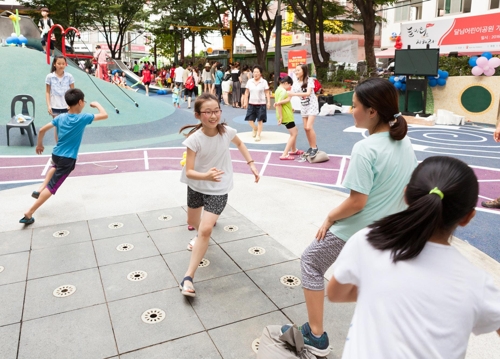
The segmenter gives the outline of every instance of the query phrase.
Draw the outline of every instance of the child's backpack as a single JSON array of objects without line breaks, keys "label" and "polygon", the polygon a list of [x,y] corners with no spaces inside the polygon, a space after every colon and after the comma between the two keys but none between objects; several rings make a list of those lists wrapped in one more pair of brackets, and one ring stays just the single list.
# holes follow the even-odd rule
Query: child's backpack
[{"label": "child's backpack", "polygon": [[191,76],[190,74],[186,80],[185,87],[185,88],[189,90],[190,90],[194,89],[195,85],[194,79],[192,73]]},{"label": "child's backpack", "polygon": [[314,93],[318,93],[321,90],[322,86],[319,81],[315,77],[314,80]]}]

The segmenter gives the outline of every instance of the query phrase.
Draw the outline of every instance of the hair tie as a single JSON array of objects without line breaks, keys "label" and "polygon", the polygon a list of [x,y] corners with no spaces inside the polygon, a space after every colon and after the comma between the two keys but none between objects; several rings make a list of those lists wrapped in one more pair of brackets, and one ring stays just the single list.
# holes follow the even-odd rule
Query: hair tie
[{"label": "hair tie", "polygon": [[396,119],[403,114],[400,112],[398,113],[393,115],[394,118]]},{"label": "hair tie", "polygon": [[396,124],[397,120],[391,120],[393,121],[389,121],[388,123],[390,127],[392,127]]},{"label": "hair tie", "polygon": [[444,197],[444,195],[442,191],[437,188],[439,187],[436,187],[431,190],[430,190],[429,194],[437,194],[440,198],[442,201]]}]

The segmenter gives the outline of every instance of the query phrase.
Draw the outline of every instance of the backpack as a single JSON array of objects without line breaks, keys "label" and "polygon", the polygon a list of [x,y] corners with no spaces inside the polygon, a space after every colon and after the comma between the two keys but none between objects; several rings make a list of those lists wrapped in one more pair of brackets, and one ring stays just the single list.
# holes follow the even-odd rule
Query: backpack
[{"label": "backpack", "polygon": [[231,78],[231,74],[228,73],[224,75],[223,80],[224,81],[229,81]]},{"label": "backpack", "polygon": [[314,93],[318,93],[321,90],[322,86],[319,81],[315,77],[314,80]]},{"label": "backpack", "polygon": [[192,73],[191,76],[190,74],[186,80],[185,84],[185,88],[189,90],[190,90],[194,89],[195,85],[194,79]]}]

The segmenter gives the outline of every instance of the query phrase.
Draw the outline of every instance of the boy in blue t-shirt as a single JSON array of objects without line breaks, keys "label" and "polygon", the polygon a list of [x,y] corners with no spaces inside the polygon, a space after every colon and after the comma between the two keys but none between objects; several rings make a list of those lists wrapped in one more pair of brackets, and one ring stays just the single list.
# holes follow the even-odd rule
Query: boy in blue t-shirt
[{"label": "boy in blue t-shirt", "polygon": [[90,107],[98,109],[98,114],[81,113],[85,106],[84,95],[81,90],[74,88],[68,90],[65,94],[65,100],[69,108],[68,113],[61,114],[40,129],[38,139],[36,150],[36,154],[42,154],[44,150],[43,139],[46,132],[56,126],[58,141],[52,152],[52,160],[53,166],[47,173],[44,183],[45,188],[40,192],[33,192],[32,196],[37,199],[31,208],[25,213],[23,218],[19,222],[25,224],[31,224],[35,221],[33,214],[50,196],[54,195],[58,189],[67,177],[75,168],[77,156],[85,128],[88,125],[94,120],[104,120],[109,117],[103,107],[98,102],[91,102]]}]

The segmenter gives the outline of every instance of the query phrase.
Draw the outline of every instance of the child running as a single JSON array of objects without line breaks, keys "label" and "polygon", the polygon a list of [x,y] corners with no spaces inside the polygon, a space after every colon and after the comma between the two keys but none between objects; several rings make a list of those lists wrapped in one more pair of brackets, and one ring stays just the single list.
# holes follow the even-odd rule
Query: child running
[{"label": "child running", "polygon": [[394,86],[386,79],[370,78],[357,86],[353,95],[353,114],[355,127],[368,129],[369,136],[354,145],[349,166],[342,185],[350,190],[349,197],[329,213],[316,234],[316,238],[304,252],[301,258],[301,269],[302,281],[309,321],[300,327],[303,335],[305,344],[314,355],[327,356],[330,351],[328,336],[323,327],[324,295],[324,273],[334,263],[346,242],[356,232],[383,217],[406,208],[403,198],[404,188],[409,181],[417,162],[410,140],[407,136],[407,123],[399,111],[398,93]]},{"label": "child running", "polygon": [[458,159],[441,156],[426,158],[415,170],[404,194],[408,209],[379,220],[354,235],[345,246],[334,265],[333,276],[328,285],[328,298],[335,302],[357,302],[342,358],[435,358],[458,359],[465,358],[470,333],[477,335],[495,331],[500,335],[500,291],[489,274],[475,267],[455,248],[450,245],[450,240],[456,228],[466,226],[474,216],[478,195],[478,181],[472,169]]},{"label": "child running", "polygon": [[274,105],[276,109],[276,114],[278,121],[278,125],[283,124],[288,129],[290,136],[280,160],[294,160],[293,155],[302,155],[304,152],[296,148],[296,143],[298,131],[294,121],[293,111],[288,94],[293,84],[293,79],[289,76],[280,79],[280,85],[275,93],[275,101]]},{"label": "child running", "polygon": [[35,220],[33,214],[50,196],[54,195],[67,177],[72,172],[75,167],[77,157],[84,131],[86,126],[92,123],[93,120],[105,120],[108,116],[103,107],[98,102],[91,102],[90,107],[95,108],[100,112],[97,114],[81,113],[85,106],[84,95],[82,91],[78,89],[69,89],[65,95],[65,100],[69,107],[68,113],[62,114],[53,119],[51,122],[42,127],[39,131],[36,153],[40,155],[44,152],[43,140],[45,133],[53,127],[57,128],[58,141],[52,152],[52,159],[53,165],[52,169],[48,171],[41,190],[31,195],[37,199],[32,207],[25,213],[23,218],[19,222],[25,224],[32,224]]},{"label": "child running", "polygon": [[142,72],[142,76],[141,81],[144,85],[145,86],[146,96],[149,96],[149,85],[150,87],[152,77],[151,72],[149,66],[146,65],[143,70]]},{"label": "child running", "polygon": [[261,179],[249,152],[244,144],[236,134],[236,130],[220,122],[221,112],[220,105],[215,95],[204,93],[196,99],[194,106],[195,118],[199,120],[200,124],[184,126],[179,132],[192,128],[183,144],[187,147],[186,164],[182,170],[181,181],[187,185],[187,218],[188,224],[194,227],[198,232],[196,243],[193,247],[190,262],[184,278],[179,285],[183,295],[195,298],[195,290],[193,284],[193,278],[200,262],[206,253],[213,227],[226,205],[229,191],[233,188],[233,171],[229,147],[231,142],[235,145],[243,156],[255,178],[256,183]]}]

